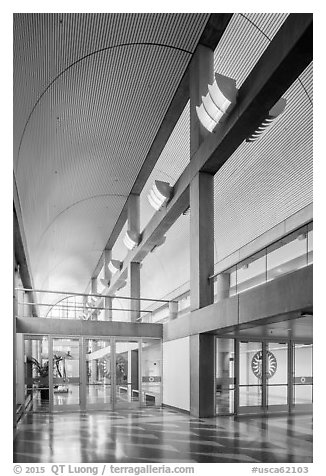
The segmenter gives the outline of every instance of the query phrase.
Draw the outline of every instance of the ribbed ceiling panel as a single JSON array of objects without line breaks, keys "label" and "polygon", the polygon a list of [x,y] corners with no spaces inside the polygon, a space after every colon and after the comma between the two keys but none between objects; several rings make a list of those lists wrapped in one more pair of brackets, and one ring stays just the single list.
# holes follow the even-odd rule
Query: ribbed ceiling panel
[{"label": "ribbed ceiling panel", "polygon": [[[75,269],[76,285],[70,289],[84,289],[128,196],[209,16],[205,14],[63,14],[19,14],[14,17],[14,146],[15,170],[29,252],[36,286],[51,281],[51,287],[60,287],[59,271],[51,275],[53,269],[60,270],[65,257],[77,261],[79,255],[88,256],[87,266]],[[84,275],[84,283],[76,279],[79,275]]]},{"label": "ribbed ceiling panel", "polygon": [[77,61],[100,50],[128,43],[156,43],[193,52],[202,31],[209,16],[208,14],[14,14],[14,21],[14,137],[14,157],[16,161],[22,133],[31,112],[46,89],[56,78]]},{"label": "ribbed ceiling panel", "polygon": [[222,168],[215,176],[215,234],[216,262],[255,238],[302,208],[312,202],[312,164],[313,155],[312,144],[312,105],[307,93],[311,94],[312,80],[312,66],[311,64],[283,96],[287,99],[286,110],[261,138],[253,143],[243,142]]},{"label": "ribbed ceiling panel", "polygon": [[214,67],[216,72],[230,77],[236,80],[237,87],[240,88],[254,66],[269,44],[271,40],[285,20],[288,14],[234,14],[231,19],[214,53]]}]

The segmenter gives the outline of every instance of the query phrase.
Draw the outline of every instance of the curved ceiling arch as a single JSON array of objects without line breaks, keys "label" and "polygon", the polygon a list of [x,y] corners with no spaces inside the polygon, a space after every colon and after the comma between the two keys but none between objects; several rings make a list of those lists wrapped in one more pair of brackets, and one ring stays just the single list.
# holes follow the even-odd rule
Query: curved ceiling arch
[{"label": "curved ceiling arch", "polygon": [[81,204],[81,203],[99,198],[106,197],[116,197],[127,198],[127,195],[119,194],[98,194],[100,195],[96,195],[79,200],[71,204],[61,211],[56,215],[54,217],[45,229],[44,231],[41,235],[39,239],[38,246],[41,242],[44,237],[56,220],[69,211],[74,207]]},{"label": "curved ceiling arch", "polygon": [[87,54],[82,57],[77,59],[58,74],[56,76],[48,85],[43,91],[34,104],[29,114],[25,123],[19,143],[17,160],[16,167],[18,169],[20,157],[20,152],[23,139],[27,128],[31,118],[35,110],[40,102],[44,96],[50,89],[56,81],[64,75],[67,71],[75,66],[79,63],[89,58],[90,57],[103,52],[119,48],[127,47],[132,46],[154,46],[179,51],[187,54],[191,56],[193,52],[180,47],[166,44],[162,44],[154,42],[128,42],[102,48]]}]

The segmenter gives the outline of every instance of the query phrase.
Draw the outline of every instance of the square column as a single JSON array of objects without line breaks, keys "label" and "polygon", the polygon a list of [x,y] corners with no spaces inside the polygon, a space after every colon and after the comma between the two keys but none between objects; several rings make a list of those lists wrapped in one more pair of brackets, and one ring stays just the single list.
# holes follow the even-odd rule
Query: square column
[{"label": "square column", "polygon": [[[140,269],[141,265],[137,262],[130,262],[128,269],[128,274],[130,282],[130,297],[136,299],[130,301],[130,322],[136,322],[140,317],[140,300],[139,302],[140,294]],[[128,201],[128,229],[137,233],[140,233],[140,196],[135,194],[130,194]]]},{"label": "square column", "polygon": [[206,306],[214,302],[214,293],[213,280],[208,277],[214,274],[214,190],[213,192],[214,176],[200,171],[190,184],[190,208],[191,212],[190,219],[190,285],[191,307],[192,311]]},{"label": "square column", "polygon": [[230,274],[226,272],[224,272],[216,276],[216,282],[215,280],[216,286],[216,301],[220,301],[220,300],[228,298],[230,294]]},{"label": "square column", "polygon": [[212,84],[214,80],[214,51],[207,47],[202,45],[198,45],[191,61],[190,68],[190,148],[190,158],[194,155],[205,138],[210,134],[201,124],[198,118],[196,110],[196,106],[200,106],[202,100],[202,96],[206,96],[208,92],[208,84]]},{"label": "square column", "polygon": [[[93,277],[92,279],[91,277],[91,293],[97,294],[97,277]],[[92,320],[97,320],[98,318],[98,311],[94,310],[92,310]]]},{"label": "square column", "polygon": [[204,418],[215,416],[215,336],[211,334],[199,334],[190,336],[190,413],[195,416]]},{"label": "square column", "polygon": [[130,194],[128,201],[128,230],[130,230],[134,231],[138,233],[140,232],[140,196],[137,194]]},{"label": "square column", "polygon": [[[213,188],[214,182],[213,175],[203,172],[199,172],[190,184],[190,276],[191,310],[195,310],[213,303],[213,281],[208,279],[214,272],[214,195]],[[190,66],[190,157],[194,156],[201,144],[209,134],[202,126],[197,116],[196,107],[201,105],[202,99],[208,92],[208,84],[212,84],[214,80],[214,53],[212,49],[202,45],[198,45]]]},{"label": "square column", "polygon": [[[191,311],[201,308],[213,303],[214,299],[213,280],[208,279],[214,272],[214,176],[208,173],[199,172],[190,183],[190,285]],[[199,417],[211,417],[215,415],[215,336],[208,334],[190,335],[190,414]],[[196,110],[196,106],[200,106],[202,99],[208,92],[208,84],[212,84],[214,79],[214,52],[209,48],[199,44],[192,59],[190,69],[190,161],[209,134],[200,123]]]},{"label": "square column", "polygon": [[[110,250],[105,249],[104,252],[104,278],[107,283],[111,280],[111,273],[108,267],[109,263],[112,258],[112,252],[111,248]],[[108,321],[112,321],[112,299],[109,297],[105,297],[104,300],[104,307],[106,308],[104,311],[104,320]]]},{"label": "square column", "polygon": [[141,264],[137,262],[131,262],[129,266],[128,272],[130,280],[130,297],[135,299],[130,300],[130,322],[136,322],[140,317],[140,299],[139,301],[140,295],[140,268]]}]

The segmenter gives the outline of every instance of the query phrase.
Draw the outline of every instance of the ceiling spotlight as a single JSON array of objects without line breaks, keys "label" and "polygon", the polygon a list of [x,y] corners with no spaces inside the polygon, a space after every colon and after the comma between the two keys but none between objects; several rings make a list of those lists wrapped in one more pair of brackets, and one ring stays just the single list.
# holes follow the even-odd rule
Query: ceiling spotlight
[{"label": "ceiling spotlight", "polygon": [[161,181],[156,180],[153,185],[153,186],[148,195],[148,198],[149,202],[154,209],[159,210],[163,205],[165,203],[170,199],[172,191],[173,188],[171,187],[169,183]]},{"label": "ceiling spotlight", "polygon": [[152,253],[156,248],[157,248],[161,246],[165,243],[166,239],[166,236],[164,235],[163,234],[162,238],[159,239],[156,243],[151,250]]},{"label": "ceiling spotlight", "polygon": [[253,142],[260,137],[263,132],[272,124],[272,122],[284,112],[286,104],[286,99],[282,98],[280,98],[277,102],[270,110],[267,117],[266,117],[260,125],[256,127],[255,132],[252,133],[246,140],[246,142]]},{"label": "ceiling spotlight", "polygon": [[237,94],[236,81],[233,79],[215,72],[215,79],[212,85],[208,85],[208,91],[207,95],[202,97],[202,102],[200,106],[196,106],[197,115],[201,123],[209,132],[213,132],[218,123],[223,121],[225,114],[230,112],[231,108],[235,103]]},{"label": "ceiling spotlight", "polygon": [[114,260],[112,260],[109,262],[108,267],[111,273],[114,274],[121,269],[122,263],[121,261],[112,259]]},{"label": "ceiling spotlight", "polygon": [[123,241],[126,247],[130,250],[134,249],[139,243],[140,241],[140,237],[139,233],[132,231],[128,230],[125,235],[123,239]]}]

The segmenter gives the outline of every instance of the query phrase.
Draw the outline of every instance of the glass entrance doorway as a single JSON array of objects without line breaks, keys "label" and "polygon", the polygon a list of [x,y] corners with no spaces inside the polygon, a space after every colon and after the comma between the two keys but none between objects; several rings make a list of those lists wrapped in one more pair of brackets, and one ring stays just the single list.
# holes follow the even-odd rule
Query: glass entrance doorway
[{"label": "glass entrance doorway", "polygon": [[300,343],[289,340],[284,342],[258,341],[236,341],[236,372],[238,384],[236,388],[235,413],[253,413],[279,411],[312,411],[312,391],[313,387],[312,366],[312,343]]},{"label": "glass entrance doorway", "polygon": [[49,376],[49,341],[48,336],[32,336],[24,338],[24,366],[25,388],[25,405],[30,411],[43,412],[50,412],[50,399]]},{"label": "glass entrance doorway", "polygon": [[115,343],[114,363],[115,373],[115,404],[116,408],[136,407],[139,406],[140,400],[139,371],[139,344],[137,340],[117,340]]},{"label": "glass entrance doorway", "polygon": [[245,409],[246,412],[252,411],[256,412],[262,410],[264,398],[263,393],[263,385],[265,369],[265,362],[263,358],[263,347],[262,342],[239,342],[239,375],[238,400],[239,410]]},{"label": "glass entrance doorway", "polygon": [[60,411],[99,410],[162,405],[162,346],[161,339],[142,338],[124,339],[113,337],[74,337],[24,336],[25,397],[29,402],[29,411],[43,412]]},{"label": "glass entrance doorway", "polygon": [[86,409],[108,409],[112,408],[112,377],[113,373],[112,358],[112,345],[111,340],[97,339],[93,338],[91,339],[85,339],[85,347],[86,353],[85,357],[86,363]]},{"label": "glass entrance doorway", "polygon": [[[61,411],[66,410],[68,411],[79,410],[80,406],[80,338],[54,338],[52,341],[52,378],[50,381],[50,391],[52,391],[52,398],[50,402],[53,406],[53,411]],[[51,366],[51,359],[50,362],[50,368]],[[50,353],[51,356],[51,348]]]}]

